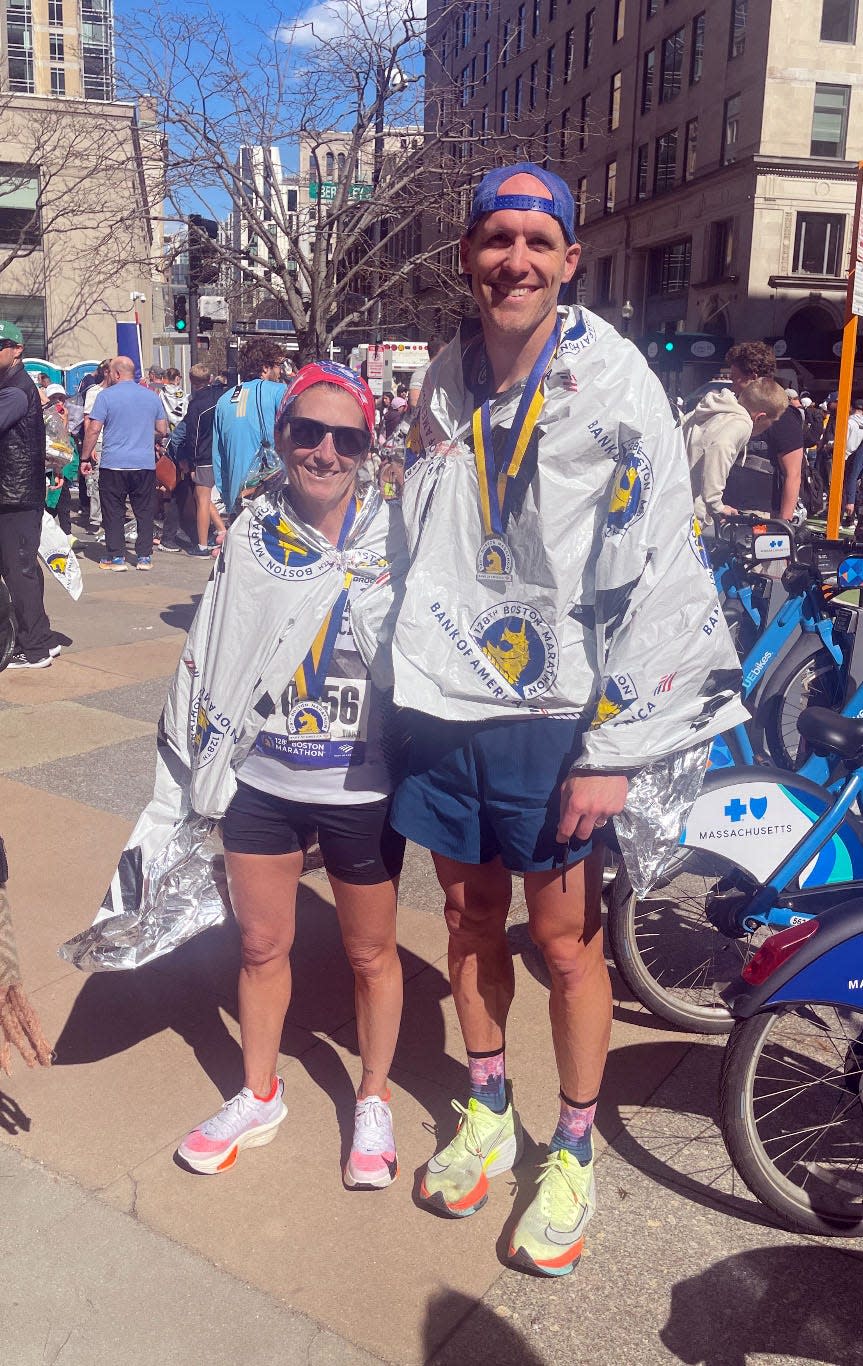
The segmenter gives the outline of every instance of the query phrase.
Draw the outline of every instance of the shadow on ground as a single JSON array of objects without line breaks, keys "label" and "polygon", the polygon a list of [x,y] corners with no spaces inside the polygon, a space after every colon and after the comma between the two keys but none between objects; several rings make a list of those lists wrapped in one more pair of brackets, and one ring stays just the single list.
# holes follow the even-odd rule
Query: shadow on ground
[{"label": "shadow on ground", "polygon": [[788,1362],[808,1360],[838,1366],[853,1366],[861,1360],[860,1284],[863,1277],[863,1254],[822,1245],[763,1248],[742,1253],[717,1262],[706,1271],[672,1286],[669,1316],[660,1334],[664,1346],[680,1361],[698,1366],[744,1366],[754,1357],[768,1356]]},{"label": "shadow on ground", "polygon": [[[146,1039],[170,1028],[186,1042],[203,1070],[227,1099],[243,1085],[241,1048],[224,1021],[223,1012],[237,1020],[238,935],[234,920],[206,931],[158,961],[133,971],[92,974],[82,986],[55,1046],[56,1066],[84,1066],[127,1051]],[[282,1055],[298,1058],[310,1076],[330,1095],[341,1124],[343,1144],[350,1144],[357,1077],[350,1074],[330,1040],[357,1055],[353,976],[344,954],[334,908],[309,885],[302,883],[298,893],[296,938],[292,957],[293,995],[280,1047]],[[401,1085],[428,1110],[435,1125],[452,1129],[452,1113],[442,1095],[441,1086],[458,1095],[465,1087],[465,1067],[446,1054],[442,1001],[451,994],[448,981],[441,971],[410,950],[400,948],[405,982],[421,980],[421,989],[409,994],[393,1071]],[[421,1076],[410,1065],[419,1043],[424,1064]]]},{"label": "shadow on ground", "polygon": [[[423,1331],[424,1348],[423,1359],[431,1366],[460,1366],[466,1359],[500,1366],[545,1366],[545,1358],[536,1355],[516,1328],[480,1301],[455,1291],[447,1290],[429,1301]],[[452,1323],[452,1337],[435,1352],[435,1345],[440,1340],[440,1320]]]}]

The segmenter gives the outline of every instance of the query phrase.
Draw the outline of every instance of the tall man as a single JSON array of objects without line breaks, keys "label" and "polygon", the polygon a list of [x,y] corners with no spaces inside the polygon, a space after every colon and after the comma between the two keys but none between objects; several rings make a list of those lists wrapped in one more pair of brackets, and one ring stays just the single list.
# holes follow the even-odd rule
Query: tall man
[{"label": "tall man", "polygon": [[512,1167],[521,1153],[521,1128],[504,1068],[505,1027],[515,985],[505,930],[513,871],[523,874],[531,934],[544,953],[551,977],[550,1016],[560,1084],[560,1115],[536,1196],[510,1238],[513,1263],[556,1276],[576,1265],[595,1200],[591,1130],[610,1035],[611,996],[600,923],[601,856],[592,852],[592,833],[625,805],[631,776],[652,760],[694,745],[746,715],[734,697],[740,673],[720,612],[693,511],[685,453],[664,392],[634,347],[586,309],[557,309],[558,294],[578,265],[572,195],[560,178],[527,162],[489,172],[476,191],[460,259],[479,310],[481,331],[465,341],[459,336],[432,363],[424,386],[406,463],[403,505],[410,556],[391,652],[397,704],[409,708],[407,774],[396,795],[392,818],[397,829],[432,851],[450,932],[449,975],[468,1056],[470,1091],[455,1138],[429,1161],[420,1193],[439,1212],[462,1218],[485,1204],[489,1177]]},{"label": "tall man", "polygon": [[135,366],[132,359],[120,356],[110,361],[104,388],[95,401],[85,434],[80,468],[86,476],[97,462],[94,451],[101,433],[102,447],[99,457],[99,495],[106,541],[106,554],[99,562],[100,568],[117,571],[126,570],[124,530],[125,509],[127,496],[137,521],[136,566],[140,571],[152,568],[153,530],[156,507],[155,442],[167,440],[168,424],[160,398],[148,388],[135,383]]},{"label": "tall man", "polygon": [[45,494],[45,430],[39,389],[22,366],[23,336],[18,326],[6,321],[0,322],[0,573],[10,594],[15,617],[16,649],[7,667],[11,669],[50,667],[52,655],[60,652],[52,643],[50,623],[44,609],[42,572],[37,559]]}]

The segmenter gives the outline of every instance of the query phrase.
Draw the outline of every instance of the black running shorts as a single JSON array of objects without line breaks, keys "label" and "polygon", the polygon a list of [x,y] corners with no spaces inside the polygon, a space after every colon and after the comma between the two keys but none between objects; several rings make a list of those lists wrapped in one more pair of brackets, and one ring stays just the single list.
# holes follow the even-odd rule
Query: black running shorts
[{"label": "black running shorts", "polygon": [[397,877],[402,869],[405,841],[389,824],[390,798],[363,804],[313,804],[293,801],[260,791],[241,782],[223,820],[222,837],[224,847],[227,852],[275,855],[304,851],[318,840],[326,871],[338,880],[355,885],[371,885]]}]

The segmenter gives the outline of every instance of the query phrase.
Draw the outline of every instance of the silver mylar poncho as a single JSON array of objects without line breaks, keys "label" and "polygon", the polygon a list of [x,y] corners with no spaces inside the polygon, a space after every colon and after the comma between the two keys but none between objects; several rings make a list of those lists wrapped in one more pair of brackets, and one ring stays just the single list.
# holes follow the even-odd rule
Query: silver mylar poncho
[{"label": "silver mylar poncho", "polygon": [[[403,585],[392,584],[399,599],[391,661],[396,703],[443,718],[476,721],[499,717],[592,715],[577,769],[635,771],[625,814],[616,824],[634,887],[649,883],[701,785],[709,738],[749,718],[739,698],[740,669],[719,605],[693,506],[687,460],[678,424],[659,382],[635,347],[598,316],[576,307],[561,311],[562,338],[545,383],[545,401],[523,464],[517,496],[491,573],[482,559],[483,528],[470,424],[477,401],[468,381],[483,382],[481,346],[456,339],[431,363],[409,444],[402,504],[411,565]],[[358,647],[369,651],[375,641],[381,594],[374,588],[359,605],[352,622]],[[492,432],[511,427],[524,385],[520,383],[491,401]]]},{"label": "silver mylar poncho", "polygon": [[138,820],[92,927],[60,946],[59,955],[85,970],[111,970],[137,967],[161,955],[225,917],[218,822],[236,792],[236,771],[301,663],[341,591],[348,569],[356,579],[372,582],[386,573],[391,557],[403,554],[404,538],[398,509],[382,501],[376,489],[367,491],[342,552],[300,519],[280,495],[264,496],[247,505],[230,530],[187,637],[159,725],[154,797]]}]

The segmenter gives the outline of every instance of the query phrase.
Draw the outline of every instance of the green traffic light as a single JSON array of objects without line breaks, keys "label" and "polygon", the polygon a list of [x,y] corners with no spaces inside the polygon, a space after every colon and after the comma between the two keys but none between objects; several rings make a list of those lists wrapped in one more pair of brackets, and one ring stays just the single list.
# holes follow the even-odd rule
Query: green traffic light
[{"label": "green traffic light", "polygon": [[175,329],[180,332],[185,331],[187,325],[185,320],[180,319],[175,322]]},{"label": "green traffic light", "polygon": [[674,349],[674,345],[675,345],[673,341],[665,341],[665,350],[668,352],[672,352]]}]

